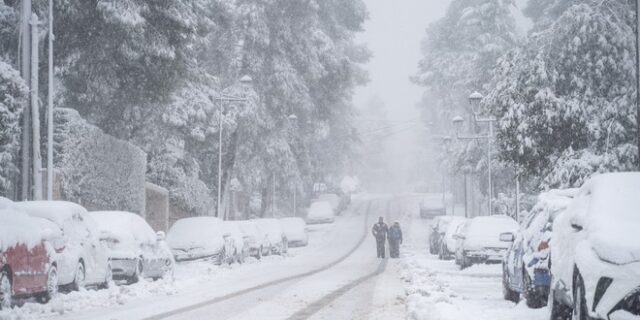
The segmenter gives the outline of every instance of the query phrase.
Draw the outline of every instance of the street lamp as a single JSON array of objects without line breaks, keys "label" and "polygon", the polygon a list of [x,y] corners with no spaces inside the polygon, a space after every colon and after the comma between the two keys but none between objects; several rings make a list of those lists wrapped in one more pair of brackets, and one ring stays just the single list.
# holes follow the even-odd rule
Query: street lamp
[{"label": "street lamp", "polygon": [[[297,216],[297,183],[294,182],[293,199],[293,217]],[[292,113],[287,117],[292,127],[296,125],[298,120],[298,116],[296,114]]]},{"label": "street lamp", "polygon": [[480,109],[480,103],[484,97],[478,92],[474,92],[469,96],[469,100],[474,116],[474,121],[478,123],[487,123],[489,127],[489,133],[486,135],[460,136],[459,133],[463,125],[464,120],[461,116],[457,116],[452,119],[452,122],[456,131],[456,138],[464,140],[478,140],[487,139],[488,168],[488,176],[489,192],[488,211],[489,215],[492,215],[492,201],[493,197],[492,174],[492,160],[491,153],[493,134],[493,124],[496,120],[493,116],[483,117],[479,117]]},{"label": "street lamp", "polygon": [[[222,132],[223,102],[241,102],[246,103],[249,99],[243,96],[235,96],[231,95],[221,94],[220,96],[211,98],[215,101],[219,103],[219,120],[218,163],[218,172],[217,195],[217,207],[216,216],[220,218],[221,206],[221,196],[222,174]],[[239,79],[239,81],[243,90],[243,94],[246,94],[249,90],[252,83],[252,79],[249,75],[245,75]],[[226,214],[222,218],[226,220]]]}]

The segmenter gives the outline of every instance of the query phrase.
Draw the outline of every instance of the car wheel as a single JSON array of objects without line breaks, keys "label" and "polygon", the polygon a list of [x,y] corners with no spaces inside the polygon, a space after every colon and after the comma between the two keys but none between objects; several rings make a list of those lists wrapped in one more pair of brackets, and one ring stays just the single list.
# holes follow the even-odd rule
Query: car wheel
[{"label": "car wheel", "polygon": [[532,286],[532,282],[530,277],[528,273],[523,268],[523,294],[526,301],[526,306],[533,309],[537,309],[545,306],[546,301],[545,296],[537,292]]},{"label": "car wheel", "polygon": [[98,286],[99,289],[108,289],[113,279],[113,277],[112,268],[110,263],[108,263],[106,270],[105,279],[103,283]]},{"label": "car wheel", "polygon": [[46,292],[39,297],[39,303],[45,303],[49,301],[58,294],[58,279],[57,270],[56,266],[50,266],[47,276],[46,288]]},{"label": "car wheel", "polygon": [[141,277],[143,272],[143,268],[142,261],[140,260],[138,260],[135,271],[134,272],[132,276],[128,279],[127,284],[133,284],[139,282],[140,278]]},{"label": "car wheel", "polygon": [[71,285],[71,289],[74,291],[79,291],[80,289],[85,287],[86,273],[84,265],[82,262],[78,262],[78,265],[77,265],[74,279]]},{"label": "car wheel", "polygon": [[548,303],[550,311],[550,320],[569,320],[572,315],[572,309],[561,302],[556,300],[555,295],[556,295],[553,289],[549,293]]},{"label": "car wheel", "polygon": [[9,273],[5,270],[0,272],[0,310],[7,309],[11,308],[12,302],[12,284],[9,278]]},{"label": "car wheel", "polygon": [[585,297],[584,286],[582,277],[578,274],[577,274],[574,281],[573,300],[574,302],[572,320],[592,320],[593,318],[589,316]]},{"label": "car wheel", "polygon": [[445,258],[445,251],[444,244],[441,244],[438,254],[439,261],[440,260],[445,260],[446,256]]},{"label": "car wheel", "polygon": [[518,303],[520,299],[520,295],[515,291],[511,289],[510,288],[508,283],[506,270],[503,270],[502,283],[503,298],[508,301],[515,302],[513,303]]},{"label": "car wheel", "polygon": [[463,270],[471,266],[471,263],[467,257],[463,254],[462,257],[462,259],[460,263],[460,269]]}]

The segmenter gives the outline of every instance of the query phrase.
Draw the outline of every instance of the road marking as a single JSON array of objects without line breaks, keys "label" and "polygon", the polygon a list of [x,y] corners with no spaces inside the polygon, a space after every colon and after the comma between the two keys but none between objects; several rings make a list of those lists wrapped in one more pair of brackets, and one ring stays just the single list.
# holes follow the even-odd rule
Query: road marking
[{"label": "road marking", "polygon": [[247,294],[259,290],[272,286],[307,277],[324,271],[340,263],[345,260],[361,247],[368,235],[368,228],[371,206],[374,200],[370,200],[367,206],[364,227],[364,231],[362,236],[354,247],[348,252],[336,260],[322,267],[307,272],[267,282],[261,285],[256,286],[215,298],[192,305],[184,307],[149,317],[145,318],[145,320],[156,320],[163,319],[191,311]]}]

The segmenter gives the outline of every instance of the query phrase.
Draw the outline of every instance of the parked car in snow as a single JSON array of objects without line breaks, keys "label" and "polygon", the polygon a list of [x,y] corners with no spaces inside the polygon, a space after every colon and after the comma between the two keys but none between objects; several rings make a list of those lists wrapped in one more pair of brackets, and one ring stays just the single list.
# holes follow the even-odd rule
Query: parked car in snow
[{"label": "parked car in snow", "polygon": [[13,207],[33,217],[43,218],[55,224],[61,232],[62,238],[58,247],[65,248],[57,256],[58,261],[57,268],[58,283],[75,290],[88,285],[96,285],[100,287],[106,287],[112,279],[111,265],[107,255],[106,237],[100,233],[97,224],[84,207],[74,203],[63,201],[28,201],[14,203]]},{"label": "parked car in snow", "polygon": [[430,219],[438,216],[442,216],[446,215],[446,207],[441,194],[428,194],[424,196],[420,203],[420,217],[424,219]]},{"label": "parked car in snow", "polygon": [[316,200],[314,201],[321,201],[328,202],[333,210],[335,215],[339,215],[342,210],[344,209],[345,205],[344,201],[338,194],[334,193],[322,193],[324,194],[319,194]]},{"label": "parked car in snow", "polygon": [[502,235],[503,239],[511,241],[512,245],[508,250],[502,265],[503,273],[503,294],[505,299],[515,302],[519,302],[521,294],[526,300],[527,307],[538,308],[546,306],[550,282],[550,276],[548,259],[549,253],[549,246],[552,230],[552,224],[555,218],[566,209],[578,189],[566,189],[564,190],[553,190],[540,194],[535,205],[521,223],[520,228],[516,234],[509,233]]},{"label": "parked car in snow", "polygon": [[269,255],[271,251],[270,242],[266,234],[261,231],[253,220],[240,220],[236,221],[230,221],[230,223],[234,223],[242,234],[243,238],[248,248],[248,255],[260,260],[263,255]]},{"label": "parked car in snow", "polygon": [[514,233],[518,229],[518,225],[516,221],[510,217],[502,215],[496,215],[492,216],[481,216],[475,217],[466,222],[458,234],[454,235],[458,241],[456,251],[456,262],[463,269],[475,264],[482,263],[499,263],[502,261],[510,243],[501,240],[501,234],[508,233]]},{"label": "parked car in snow", "polygon": [[306,246],[308,243],[308,234],[306,229],[306,225],[305,221],[301,218],[297,217],[288,217],[279,219],[280,224],[283,230],[288,241],[289,247],[297,247]]},{"label": "parked car in snow", "polygon": [[456,249],[456,240],[454,236],[461,227],[468,219],[461,217],[454,217],[447,225],[447,227],[441,241],[441,245],[438,251],[438,258],[442,260],[449,259],[455,255]]},{"label": "parked car in snow", "polygon": [[14,298],[36,297],[41,302],[45,302],[58,293],[58,279],[56,253],[52,245],[49,241],[61,235],[57,232],[57,227],[47,227],[46,222],[38,218],[33,218],[15,209],[0,209],[0,310],[10,308]]},{"label": "parked car in snow", "polygon": [[113,276],[113,280],[125,280],[129,283],[135,283],[142,277],[156,279],[173,274],[174,260],[164,238],[164,232],[155,233],[146,221],[137,214],[119,211],[100,211],[91,213],[101,232],[107,236],[107,255],[111,262]]},{"label": "parked car in snow", "polygon": [[330,203],[325,201],[317,201],[312,203],[308,211],[306,222],[310,224],[333,223],[335,219],[334,217],[335,213]]},{"label": "parked car in snow", "polygon": [[452,216],[439,216],[435,217],[431,224],[431,231],[429,235],[429,252],[432,254],[438,254],[441,247],[443,238],[449,224],[456,217]]},{"label": "parked car in snow", "polygon": [[549,300],[552,318],[595,319],[640,319],[640,173],[636,172],[599,174],[588,180],[581,188],[565,212],[556,218],[553,224],[553,237],[550,243],[552,280]]},{"label": "parked car in snow", "polygon": [[261,231],[268,238],[270,243],[271,253],[276,254],[285,254],[288,250],[288,240],[280,224],[277,219],[269,218],[264,219],[257,219],[253,220]]},{"label": "parked car in snow", "polygon": [[233,238],[225,231],[222,220],[214,217],[191,217],[177,220],[169,230],[167,234],[167,242],[176,261],[185,261],[201,259],[213,259],[217,264],[228,263],[232,263],[236,255],[236,249]]}]

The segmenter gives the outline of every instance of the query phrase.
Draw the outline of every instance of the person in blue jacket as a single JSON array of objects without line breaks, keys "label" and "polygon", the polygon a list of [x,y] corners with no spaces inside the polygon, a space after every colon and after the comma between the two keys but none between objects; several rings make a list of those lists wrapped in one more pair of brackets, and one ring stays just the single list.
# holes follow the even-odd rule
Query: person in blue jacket
[{"label": "person in blue jacket", "polygon": [[388,236],[390,255],[391,258],[399,258],[399,245],[403,243],[402,231],[400,227],[399,222],[394,222],[394,224],[390,227],[388,232]]}]

